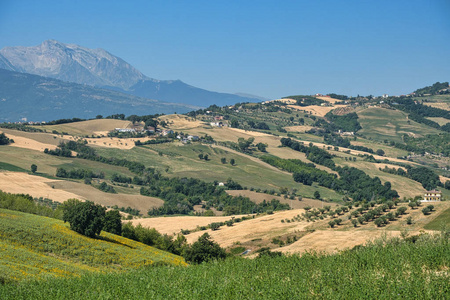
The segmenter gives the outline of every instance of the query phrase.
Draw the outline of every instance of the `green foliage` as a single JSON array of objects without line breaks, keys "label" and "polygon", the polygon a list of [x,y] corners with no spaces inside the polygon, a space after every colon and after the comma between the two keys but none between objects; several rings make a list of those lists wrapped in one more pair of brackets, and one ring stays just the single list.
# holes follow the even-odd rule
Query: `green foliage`
[{"label": "green foliage", "polygon": [[203,262],[214,260],[224,259],[226,256],[225,250],[221,248],[218,244],[213,241],[209,235],[209,234],[205,233],[195,242],[193,243],[191,247],[185,250],[183,256],[187,262],[195,264],[199,264]]},{"label": "green foliage", "polygon": [[325,116],[329,121],[333,123],[334,127],[330,130],[337,131],[336,129],[339,129],[343,131],[350,132],[356,132],[362,128],[358,121],[358,115],[355,113],[350,113],[340,116],[342,115],[336,115],[331,112],[330,112],[325,115]]},{"label": "green foliage", "polygon": [[100,234],[104,224],[103,223],[105,217],[105,213],[106,209],[100,205],[94,203],[89,201],[84,202],[78,201],[67,202],[63,209],[64,214],[63,217],[64,222],[69,222],[71,229],[79,233],[92,238]]},{"label": "green foliage", "polygon": [[440,82],[436,82],[431,86],[427,86],[423,88],[417,89],[417,90],[413,92],[418,96],[426,94],[434,95],[438,94],[440,90],[449,88],[449,82],[445,82],[441,83]]},{"label": "green foliage", "polygon": [[43,205],[39,205],[30,195],[18,194],[13,194],[7,193],[0,191],[0,208],[6,209],[43,216],[61,219],[63,214],[61,209],[54,210],[48,207]]},{"label": "green foliage", "polygon": [[11,143],[11,141],[4,133],[0,133],[0,145],[7,145]]},{"label": "green foliage", "polygon": [[36,164],[32,164],[30,168],[32,173],[36,173],[37,169],[37,165]]},{"label": "green foliage", "polygon": [[98,189],[102,191],[108,193],[117,193],[113,187],[109,185],[105,182],[103,182],[99,185]]},{"label": "green foliage", "polygon": [[122,225],[121,216],[118,210],[110,210],[105,213],[105,215],[103,223],[103,230],[110,233],[118,235],[122,235]]}]

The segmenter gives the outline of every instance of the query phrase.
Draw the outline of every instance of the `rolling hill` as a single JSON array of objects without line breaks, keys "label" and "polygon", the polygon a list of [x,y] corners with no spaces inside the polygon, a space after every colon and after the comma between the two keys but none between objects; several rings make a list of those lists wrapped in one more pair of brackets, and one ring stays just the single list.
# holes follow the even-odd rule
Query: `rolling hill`
[{"label": "rolling hill", "polygon": [[20,281],[26,279],[44,279],[63,277],[77,277],[89,273],[104,273],[131,270],[151,265],[158,262],[162,262],[172,265],[187,265],[182,258],[146,245],[115,235],[103,232],[99,238],[95,239],[88,238],[69,229],[68,225],[59,220],[0,208],[0,248],[2,252],[0,263],[1,278],[7,281]]}]

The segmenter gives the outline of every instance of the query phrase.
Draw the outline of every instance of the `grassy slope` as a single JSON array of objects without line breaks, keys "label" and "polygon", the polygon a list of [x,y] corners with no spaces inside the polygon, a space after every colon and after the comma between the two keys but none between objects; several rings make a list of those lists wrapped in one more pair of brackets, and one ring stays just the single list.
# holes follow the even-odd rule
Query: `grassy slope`
[{"label": "grassy slope", "polygon": [[432,230],[441,230],[445,227],[448,229],[450,225],[450,208],[448,208],[440,214],[434,219],[426,225],[424,227],[425,229]]},{"label": "grassy slope", "polygon": [[[155,167],[161,170],[168,170],[162,175],[173,177],[189,177],[196,178],[207,181],[215,181],[224,182],[230,177],[239,183],[243,186],[265,189],[273,189],[277,190],[281,187],[297,188],[302,195],[306,197],[313,197],[314,191],[318,190],[325,199],[340,199],[342,197],[331,190],[320,187],[305,186],[294,182],[291,174],[273,169],[269,165],[253,160],[246,155],[219,148],[215,148],[199,144],[183,145],[179,143],[171,143],[169,144],[164,144],[141,147],[126,151],[115,149],[97,148],[99,154],[107,156],[119,156],[134,161],[139,161],[143,163],[147,166]],[[209,155],[209,161],[200,160],[197,156],[201,153]],[[222,157],[225,157],[228,163],[224,165],[220,161]],[[229,162],[233,158],[236,162],[236,166],[231,166]]]},{"label": "grassy slope", "polygon": [[90,272],[104,272],[130,270],[157,262],[165,262],[175,265],[185,265],[184,260],[180,257],[122,237],[102,232],[101,237],[97,239],[88,238],[69,229],[68,225],[59,220],[8,210],[0,209],[0,247],[2,254],[0,258],[0,273],[2,277],[8,280],[38,279],[48,277],[65,277],[76,276]]},{"label": "grassy slope", "polygon": [[76,299],[263,299],[445,299],[449,297],[450,291],[448,287],[448,266],[450,262],[449,239],[425,237],[413,244],[397,240],[378,243],[366,248],[357,249],[333,255],[308,254],[300,256],[254,259],[234,259],[184,268],[177,267],[173,268],[162,267],[152,268],[121,274],[97,274],[71,279],[35,282],[17,285],[6,285],[0,288],[0,297],[7,299],[27,298],[40,299],[66,299],[68,295]]},{"label": "grassy slope", "polygon": [[363,129],[357,132],[370,138],[381,141],[385,139],[393,140],[397,142],[401,142],[401,136],[404,134],[412,134],[416,136],[424,136],[427,134],[438,134],[440,131],[422,124],[420,124],[410,120],[410,124],[408,124],[407,114],[400,111],[381,108],[368,108],[358,112],[359,121]]}]

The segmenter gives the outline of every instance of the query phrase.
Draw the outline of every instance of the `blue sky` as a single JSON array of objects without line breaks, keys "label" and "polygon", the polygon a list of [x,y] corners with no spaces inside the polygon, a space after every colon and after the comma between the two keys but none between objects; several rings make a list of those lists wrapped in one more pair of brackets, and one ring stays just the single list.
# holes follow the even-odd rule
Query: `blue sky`
[{"label": "blue sky", "polygon": [[232,1],[154,1],[48,1],[0,0],[0,48],[7,46],[34,46],[50,38],[66,43],[72,43],[91,48],[102,48],[128,62],[149,77],[160,79],[179,79],[194,86],[221,92],[243,92],[274,98],[295,94],[336,93],[351,95],[405,94],[434,82],[450,80],[450,0],[364,0]]}]

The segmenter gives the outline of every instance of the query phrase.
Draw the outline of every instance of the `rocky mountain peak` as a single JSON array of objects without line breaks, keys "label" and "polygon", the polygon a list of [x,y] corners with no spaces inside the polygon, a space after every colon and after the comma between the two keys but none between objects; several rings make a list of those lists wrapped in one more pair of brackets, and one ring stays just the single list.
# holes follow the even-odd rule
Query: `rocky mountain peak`
[{"label": "rocky mountain peak", "polygon": [[0,54],[14,67],[14,71],[29,73],[77,83],[101,86],[110,86],[123,89],[127,89],[147,77],[126,62],[102,49],[91,49],[72,44],[65,44],[55,40],[47,40],[39,45],[31,47],[6,47],[0,50]]}]

